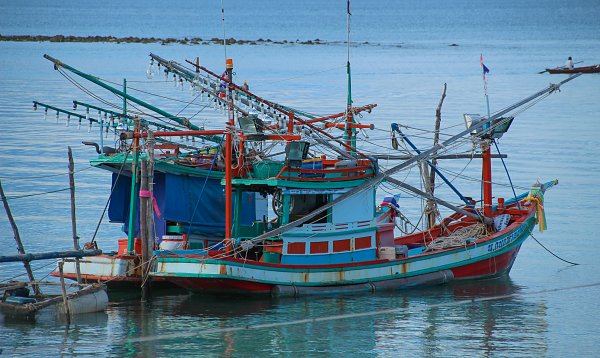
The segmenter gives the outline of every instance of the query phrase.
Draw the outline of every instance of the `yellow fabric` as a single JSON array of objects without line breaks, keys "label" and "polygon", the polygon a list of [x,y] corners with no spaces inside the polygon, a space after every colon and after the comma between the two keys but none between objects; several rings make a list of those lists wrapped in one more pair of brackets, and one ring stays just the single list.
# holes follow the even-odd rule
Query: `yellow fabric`
[{"label": "yellow fabric", "polygon": [[536,218],[540,232],[542,232],[547,229],[544,207],[543,203],[544,201],[543,194],[540,189],[535,187],[530,190],[529,195],[525,199],[536,203]]}]

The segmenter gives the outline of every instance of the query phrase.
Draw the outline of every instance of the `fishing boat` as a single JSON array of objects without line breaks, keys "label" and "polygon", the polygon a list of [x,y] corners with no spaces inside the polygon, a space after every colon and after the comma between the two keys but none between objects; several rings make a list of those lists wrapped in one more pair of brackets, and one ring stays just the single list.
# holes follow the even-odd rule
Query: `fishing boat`
[{"label": "fishing boat", "polygon": [[[228,59],[226,77],[213,74],[213,85],[226,87],[219,101],[226,101],[229,115],[227,130],[153,131],[146,129],[122,130],[120,137],[123,142],[146,148],[145,160],[153,156],[154,148],[146,145],[153,138],[186,135],[220,135],[225,138],[222,149],[209,156],[210,168],[194,176],[208,181],[213,165],[222,169],[214,182],[224,186],[223,205],[212,207],[208,212],[224,219],[223,233],[206,233],[202,246],[182,245],[160,249],[153,234],[150,241],[141,240],[149,250],[156,247],[148,266],[153,280],[163,280],[193,291],[252,293],[279,295],[296,295],[347,292],[366,292],[448,282],[452,280],[495,277],[509,272],[521,246],[537,222],[544,228],[543,193],[557,181],[535,185],[529,192],[492,204],[490,145],[507,131],[514,119],[509,113],[541,97],[554,92],[577,75],[552,85],[491,116],[465,115],[467,129],[424,151],[417,150],[415,154],[394,167],[383,170],[375,157],[360,152],[356,147],[358,131],[374,127],[355,121],[356,114],[374,109],[376,104],[353,108],[350,94],[346,110],[335,115],[307,118],[303,113],[258,97],[232,82],[233,63]],[[481,147],[483,178],[483,208],[477,208],[466,199],[464,207],[457,207],[392,177],[396,173],[442,154],[453,143],[468,136]],[[376,204],[378,186],[384,182],[409,190],[457,212],[427,230],[398,238],[394,233],[397,217],[401,215],[396,198],[390,197]],[[117,253],[95,257],[88,261],[87,272],[101,272],[98,263],[104,259],[109,273],[86,276],[88,280],[103,280],[139,283],[144,280],[140,256],[128,239],[127,248]],[[144,188],[125,188],[119,198],[155,198],[157,203],[149,221],[160,220],[156,212],[170,209],[160,192],[168,190],[168,184],[161,189],[160,171],[164,174],[166,184],[170,175],[193,174],[170,156],[150,171],[158,176],[156,190],[148,194]],[[121,172],[128,154],[110,152],[97,159],[94,165]],[[198,84],[198,73],[188,72],[178,64],[152,55],[154,59],[192,84]],[[244,198],[271,203],[273,216],[262,206],[248,204]],[[277,146],[285,148],[277,157],[263,149]],[[344,140],[329,134],[326,129],[342,130]],[[184,200],[185,193],[173,195],[174,200]],[[392,124],[392,131],[397,132],[406,140],[396,124]],[[146,226],[140,221],[147,216],[140,213],[138,221],[141,229]],[[59,60],[54,63],[75,72]],[[201,180],[195,180],[189,187],[199,186]],[[329,150],[319,154],[317,146]],[[139,160],[133,152],[132,165]],[[196,71],[206,70],[195,64]],[[125,265],[136,265],[136,271]],[[121,212],[128,206],[121,203]],[[181,242],[190,241],[181,235]],[[113,271],[121,264],[121,271]]]},{"label": "fishing boat", "polygon": [[[322,143],[302,134],[300,140],[294,138],[293,128],[308,124],[307,120],[289,114],[289,120],[283,123],[283,128],[288,128],[285,138],[266,134],[256,119],[238,118],[239,128],[235,124],[235,113],[231,110],[226,148],[235,143],[236,148],[267,147],[268,141],[283,141],[286,147],[284,159],[267,163],[276,168],[267,175],[254,171],[253,175],[239,176],[227,170],[223,182],[228,199],[251,191],[269,197],[275,215],[246,226],[239,219],[240,205],[234,204],[226,209],[226,235],[222,247],[197,250],[176,250],[155,253],[156,265],[151,275],[165,279],[191,291],[221,293],[262,294],[290,296],[352,292],[369,292],[449,282],[453,280],[489,278],[508,274],[522,245],[537,223],[542,231],[545,227],[543,204],[545,191],[558,182],[537,183],[527,192],[509,199],[499,198],[496,204],[492,203],[491,157],[490,146],[507,131],[514,119],[510,113],[542,96],[555,92],[559,87],[577,76],[572,76],[538,92],[503,110],[487,116],[465,114],[467,129],[424,151],[416,150],[417,154],[390,169],[382,170],[376,158],[362,153],[356,147],[357,136],[350,93],[344,123],[326,123],[324,127],[340,128],[344,133],[344,142],[329,137],[328,148],[334,150],[336,156],[313,152],[309,156],[311,144]],[[483,187],[483,208],[477,208],[465,198],[465,207],[456,207],[391,176],[419,162],[426,162],[466,135],[481,147]],[[409,190],[457,212],[427,230],[404,236],[394,236],[395,219],[400,212],[395,197],[389,197],[379,204],[375,203],[377,187],[384,182]],[[265,161],[253,153],[254,159],[249,159],[243,151],[237,151],[237,157],[227,150],[226,168],[235,161],[254,168]],[[233,101],[232,91],[237,87],[228,75],[229,101]],[[400,132],[398,124],[392,124],[392,130]],[[232,63],[228,61],[228,73],[232,73]]]},{"label": "fishing boat", "polygon": [[580,67],[576,67],[571,69],[565,68],[564,67],[551,69],[546,69],[546,73],[547,72],[551,74],[564,74],[585,73],[599,73],[600,71],[600,64],[595,65]]}]

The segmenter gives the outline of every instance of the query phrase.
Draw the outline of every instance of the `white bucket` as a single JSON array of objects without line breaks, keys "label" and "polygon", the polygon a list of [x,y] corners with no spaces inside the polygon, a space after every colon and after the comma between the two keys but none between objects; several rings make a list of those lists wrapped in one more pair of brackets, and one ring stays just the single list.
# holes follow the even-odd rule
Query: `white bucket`
[{"label": "white bucket", "polygon": [[390,260],[394,260],[396,257],[395,251],[395,247],[380,247],[378,251],[380,260],[381,259]]},{"label": "white bucket", "polygon": [[159,249],[162,250],[168,250],[170,251],[183,249],[184,245],[184,238],[183,236],[175,235],[164,235],[160,244],[159,245]]}]

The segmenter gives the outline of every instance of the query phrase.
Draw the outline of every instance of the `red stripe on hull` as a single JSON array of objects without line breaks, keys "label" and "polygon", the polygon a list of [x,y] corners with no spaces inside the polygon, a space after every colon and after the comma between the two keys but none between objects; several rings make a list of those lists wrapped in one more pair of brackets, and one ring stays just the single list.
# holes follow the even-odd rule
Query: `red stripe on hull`
[{"label": "red stripe on hull", "polygon": [[270,293],[273,285],[261,283],[241,280],[229,279],[203,278],[168,277],[168,281],[188,290],[193,291],[206,291],[226,293],[232,293],[236,292],[256,294],[263,293]]},{"label": "red stripe on hull", "polygon": [[502,254],[470,264],[454,268],[451,269],[455,279],[464,279],[487,278],[496,277],[509,273],[516,258],[521,245],[519,245],[511,250]]}]

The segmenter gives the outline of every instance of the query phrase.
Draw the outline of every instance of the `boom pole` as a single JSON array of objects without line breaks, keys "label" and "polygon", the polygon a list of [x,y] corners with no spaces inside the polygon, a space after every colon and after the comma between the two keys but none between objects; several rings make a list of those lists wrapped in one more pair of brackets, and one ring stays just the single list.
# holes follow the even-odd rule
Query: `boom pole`
[{"label": "boom pole", "polygon": [[193,124],[187,118],[178,117],[136,98],[101,81],[96,77],[78,70],[46,54],[43,57],[54,63],[55,69],[63,68],[89,81],[94,83],[119,96],[123,97],[124,100],[128,100],[146,108],[166,118],[174,121],[184,126],[193,130],[197,130],[200,128]]}]

